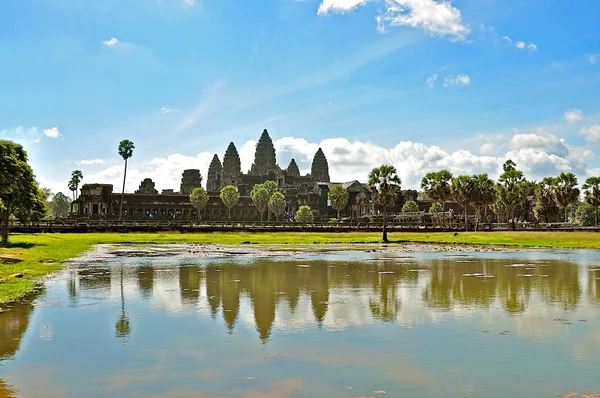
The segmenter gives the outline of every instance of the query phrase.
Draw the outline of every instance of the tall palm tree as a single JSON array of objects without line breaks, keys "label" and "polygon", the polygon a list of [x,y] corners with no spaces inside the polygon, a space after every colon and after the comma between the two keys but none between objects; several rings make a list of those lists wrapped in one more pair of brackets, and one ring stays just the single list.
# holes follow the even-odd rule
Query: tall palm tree
[{"label": "tall palm tree", "polygon": [[122,191],[122,195],[120,203],[119,222],[122,218],[122,214],[124,195],[125,184],[126,180],[127,164],[129,158],[132,157],[134,148],[135,148],[134,143],[127,139],[122,141],[121,141],[119,145],[118,150],[119,155],[123,158],[125,162],[123,184]]},{"label": "tall palm tree", "polygon": [[473,184],[471,177],[464,175],[453,178],[451,187],[452,195],[455,201],[460,204],[463,208],[464,213],[465,231],[468,231],[468,227],[467,206],[471,201],[471,197],[473,193],[472,182]]},{"label": "tall palm tree", "polygon": [[505,162],[503,167],[504,171],[500,176],[496,186],[497,194],[497,202],[505,207],[512,223],[512,230],[516,230],[516,211],[520,208],[527,197],[527,182],[522,171],[516,169],[516,164],[510,159]]},{"label": "tall palm tree", "polygon": [[83,178],[83,175],[81,171],[79,170],[74,170],[72,173],[71,177],[71,181],[74,183],[75,187],[75,199],[79,196],[78,193],[78,187]]},{"label": "tall palm tree", "polygon": [[555,191],[556,199],[559,205],[564,208],[564,216],[565,222],[568,222],[567,212],[569,206],[577,202],[581,191],[577,187],[578,181],[576,176],[572,173],[563,173],[555,179]]},{"label": "tall palm tree", "polygon": [[471,204],[476,208],[476,216],[475,231],[477,231],[480,222],[482,209],[486,208],[494,203],[496,199],[496,195],[495,182],[489,178],[487,174],[479,174],[471,177],[471,191],[469,195]]},{"label": "tall palm tree", "polygon": [[368,183],[373,193],[373,198],[375,203],[382,207],[383,211],[383,233],[382,240],[387,243],[388,241],[386,226],[386,218],[387,208],[394,205],[400,188],[401,180],[397,174],[397,171],[395,167],[390,165],[383,165],[370,171]]},{"label": "tall palm tree", "polygon": [[587,179],[585,183],[582,187],[584,189],[585,199],[587,203],[595,208],[595,225],[598,226],[598,209],[600,206],[600,176],[598,177],[591,177]]},{"label": "tall palm tree", "polygon": [[68,188],[72,191],[73,200],[71,202],[71,215],[73,212],[73,205],[75,201],[75,192],[77,189],[77,184],[72,177],[68,184]]},{"label": "tall palm tree", "polygon": [[[451,190],[451,184],[453,177],[452,173],[445,169],[440,171],[428,173],[421,181],[421,187],[424,191],[433,201],[442,203],[442,212],[445,212],[445,203],[452,197]],[[445,214],[443,213],[443,219],[445,219]]]}]

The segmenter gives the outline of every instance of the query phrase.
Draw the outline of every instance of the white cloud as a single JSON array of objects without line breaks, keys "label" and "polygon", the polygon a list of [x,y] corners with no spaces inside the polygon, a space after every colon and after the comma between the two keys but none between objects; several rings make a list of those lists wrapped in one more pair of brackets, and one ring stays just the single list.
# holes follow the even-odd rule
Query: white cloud
[{"label": "white cloud", "polygon": [[584,115],[582,111],[578,109],[570,109],[564,113],[564,117],[567,122],[572,123],[577,123],[583,120],[584,119]]},{"label": "white cloud", "polygon": [[171,108],[167,106],[165,106],[161,108],[160,111],[165,114],[173,112],[178,112],[181,110],[178,108]]},{"label": "white cloud", "polygon": [[[470,32],[470,28],[463,23],[461,11],[451,5],[451,1],[425,0],[385,0],[385,8],[377,18],[377,29],[383,33],[388,27],[405,26],[424,30],[433,36],[449,37],[453,40],[464,40]],[[318,15],[325,15],[331,11],[342,13],[350,11],[371,1],[372,0],[322,0],[318,10]]]},{"label": "white cloud", "polygon": [[324,0],[319,7],[318,12],[319,15],[325,15],[331,11],[334,12],[341,12],[341,13],[350,11],[355,8],[362,5],[366,4],[368,0]]},{"label": "white cloud", "polygon": [[119,44],[120,43],[119,40],[113,37],[112,39],[106,40],[102,42],[105,46],[112,47],[113,47]]},{"label": "white cloud", "polygon": [[101,159],[90,159],[88,160],[82,160],[76,161],[76,164],[81,165],[101,165],[105,164],[105,160]]},{"label": "white cloud", "polygon": [[445,78],[444,87],[448,87],[454,85],[461,86],[465,86],[471,84],[471,80],[469,76],[465,74],[458,74],[457,76],[453,77],[449,76]]},{"label": "white cloud", "polygon": [[407,26],[424,30],[433,36],[438,36],[442,37],[447,36],[454,40],[464,40],[470,32],[470,28],[462,22],[462,13],[457,8],[453,7],[450,1],[424,0],[386,0],[386,11],[377,17],[378,29],[383,32],[387,26]]},{"label": "white cloud", "polygon": [[590,63],[595,64],[597,62],[599,55],[600,54],[588,54],[587,56]]},{"label": "white cloud", "polygon": [[600,145],[600,125],[593,125],[591,126],[582,128],[580,131],[585,137],[587,141],[591,142],[595,144]]},{"label": "white cloud", "polygon": [[560,139],[544,130],[543,128],[536,128],[538,129],[529,130],[525,132],[521,132],[518,130],[514,130],[515,133],[509,143],[509,148],[513,151],[520,151],[525,149],[548,153],[549,154],[565,157],[569,155],[569,149],[566,144],[564,139]]},{"label": "white cloud", "polygon": [[[155,158],[147,162],[139,163],[130,160],[127,172],[126,192],[133,192],[138,189],[140,182],[146,178],[150,178],[156,183],[156,188],[159,192],[163,189],[173,189],[178,192],[182,173],[184,169],[200,169],[204,186],[206,181],[206,176],[213,154],[207,152],[203,152],[195,156],[188,156],[180,154],[172,154],[165,157]],[[120,190],[122,182],[124,168],[123,164],[114,164],[100,171],[86,176],[86,182],[91,183],[102,183],[113,184],[115,188]],[[218,155],[222,158],[222,154]]]},{"label": "white cloud", "polygon": [[527,50],[531,52],[534,52],[538,50],[538,48],[536,44],[532,43],[527,43],[521,40],[516,40],[516,41],[512,39],[508,36],[505,36],[501,38],[509,43],[507,44],[514,45],[517,49],[522,50]]},{"label": "white cloud", "polygon": [[[309,173],[313,157],[318,148],[322,148],[328,160],[332,181],[343,182],[354,180],[366,181],[370,170],[382,164],[391,164],[396,167],[403,182],[403,188],[418,189],[421,178],[428,172],[447,168],[456,175],[482,173],[488,173],[491,178],[497,178],[506,159],[512,158],[529,179],[538,180],[545,176],[556,175],[563,171],[576,173],[583,178],[590,162],[595,159],[594,153],[587,148],[570,146],[564,140],[542,129],[516,130],[509,138],[505,133],[494,136],[479,136],[475,139],[484,142],[479,149],[481,154],[475,154],[467,150],[446,151],[438,146],[431,146],[411,141],[401,141],[391,148],[364,141],[350,141],[344,138],[331,138],[315,143],[302,138],[284,137],[274,140],[278,164],[285,169],[293,157],[303,174]],[[200,169],[204,184],[213,153],[203,152],[195,156],[173,154],[139,163],[131,162],[128,170],[126,192],[134,192],[144,178],[152,178],[158,190],[167,189],[178,190],[183,170],[189,168]],[[103,170],[86,176],[86,182],[112,183],[119,190],[123,175],[123,163],[109,165]],[[248,172],[254,159],[256,141],[250,140],[236,145],[240,156],[242,172]],[[588,128],[596,139],[600,144],[600,125]],[[227,145],[225,143],[218,153],[221,162]]]},{"label": "white cloud", "polygon": [[51,127],[53,128],[46,129],[45,128],[43,132],[46,137],[53,138],[58,138],[62,136],[59,131],[57,127]]},{"label": "white cloud", "polygon": [[438,74],[433,74],[433,75],[429,77],[426,81],[426,84],[431,88],[433,88],[438,78]]}]

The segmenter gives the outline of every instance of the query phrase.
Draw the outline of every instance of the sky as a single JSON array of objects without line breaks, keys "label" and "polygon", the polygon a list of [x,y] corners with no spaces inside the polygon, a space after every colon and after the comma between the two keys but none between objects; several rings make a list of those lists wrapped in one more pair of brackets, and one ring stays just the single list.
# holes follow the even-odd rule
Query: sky
[{"label": "sky", "polygon": [[144,178],[153,178],[158,189],[178,189],[183,168],[198,168],[205,178],[213,153],[222,158],[229,142],[236,143],[245,172],[252,164],[255,144],[265,127],[274,141],[279,165],[284,169],[294,157],[303,173],[309,172],[313,155],[320,146],[328,158],[332,181],[366,180],[369,170],[384,163],[395,165],[405,188],[417,188],[424,173],[449,168],[455,175],[485,173],[496,179],[504,161],[511,157],[530,180],[572,171],[582,180],[600,173],[600,3],[593,0],[187,0],[1,0],[0,5],[0,137],[24,144],[40,185],[69,194],[67,184],[72,170],[82,170],[85,183],[123,183],[123,161],[117,153],[118,142],[129,138],[136,146],[128,167],[126,191],[133,192]]}]

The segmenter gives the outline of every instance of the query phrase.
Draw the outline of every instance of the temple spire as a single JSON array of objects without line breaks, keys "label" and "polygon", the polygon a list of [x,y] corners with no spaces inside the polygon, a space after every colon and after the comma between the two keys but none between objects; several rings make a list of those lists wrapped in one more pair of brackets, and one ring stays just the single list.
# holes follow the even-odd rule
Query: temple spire
[{"label": "temple spire", "polygon": [[329,169],[327,160],[321,148],[315,153],[313,160],[311,168],[311,174],[313,178],[316,182],[330,182]]},{"label": "temple spire", "polygon": [[295,160],[296,159],[291,159],[286,171],[287,171],[288,175],[296,177],[300,176],[300,172],[297,164]]},{"label": "temple spire", "polygon": [[254,162],[251,168],[250,174],[257,175],[265,175],[270,171],[276,169],[276,157],[274,145],[266,129],[265,128],[256,145],[255,157]]},{"label": "temple spire", "polygon": [[230,142],[225,154],[222,166],[222,186],[231,185],[237,186],[239,182],[239,178],[241,174],[241,164],[239,155],[237,150],[233,142]]},{"label": "temple spire", "polygon": [[221,186],[221,180],[222,166],[219,158],[217,154],[215,154],[210,164],[207,176],[207,191],[218,191]]}]

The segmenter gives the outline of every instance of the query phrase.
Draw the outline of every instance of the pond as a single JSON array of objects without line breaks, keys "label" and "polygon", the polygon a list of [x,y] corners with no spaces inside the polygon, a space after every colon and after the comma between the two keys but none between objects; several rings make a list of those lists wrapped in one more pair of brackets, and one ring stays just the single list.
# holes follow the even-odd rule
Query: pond
[{"label": "pond", "polygon": [[279,251],[269,248],[251,253],[222,250],[221,255],[201,255],[183,247],[141,248],[104,247],[72,264],[49,280],[39,292],[21,303],[3,307],[0,316],[0,397],[288,397],[402,397],[406,396],[499,397],[554,396],[571,393],[600,393],[600,251],[417,252],[343,247],[305,251]]}]

